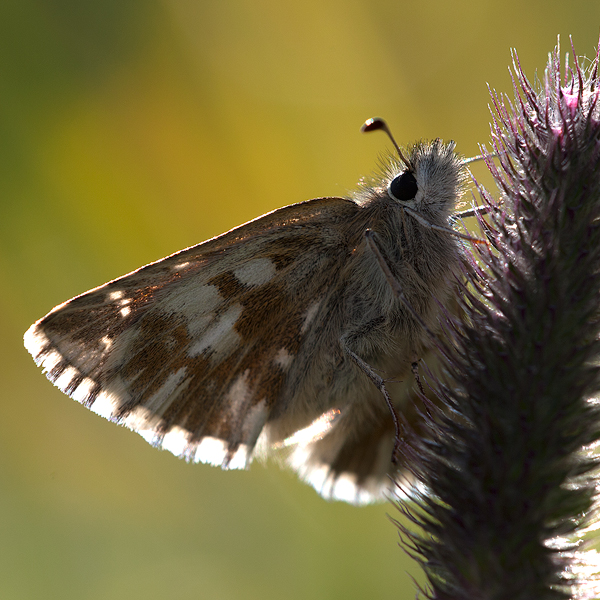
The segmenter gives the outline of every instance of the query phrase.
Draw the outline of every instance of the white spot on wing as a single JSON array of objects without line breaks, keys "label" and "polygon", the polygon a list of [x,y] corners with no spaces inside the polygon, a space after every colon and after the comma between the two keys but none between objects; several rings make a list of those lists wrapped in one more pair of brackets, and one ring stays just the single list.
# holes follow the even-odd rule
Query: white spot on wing
[{"label": "white spot on wing", "polygon": [[124,296],[124,291],[120,290],[114,290],[116,291],[112,291],[107,294],[107,301],[109,302],[113,302],[122,299]]},{"label": "white spot on wing", "polygon": [[234,330],[234,326],[242,311],[243,307],[239,304],[235,304],[228,309],[219,319],[212,323],[206,330],[200,339],[193,343],[188,351],[188,356],[193,357],[200,355],[205,350],[209,348],[213,349],[218,352],[222,352],[227,351],[235,347],[239,343],[240,335]]},{"label": "white spot on wing", "polygon": [[250,391],[247,384],[249,374],[249,370],[247,370],[238,376],[231,385],[228,390],[226,396],[229,411],[234,415],[237,415],[246,405],[251,398]]},{"label": "white spot on wing", "polygon": [[268,416],[268,412],[265,398],[261,400],[249,408],[247,408],[250,403],[254,403],[253,392],[248,385],[248,379],[251,371],[247,370],[244,373],[238,376],[230,387],[225,397],[228,408],[228,412],[233,420],[238,420],[242,414],[243,418],[241,436],[241,440],[250,446],[254,446],[257,438],[261,431]]},{"label": "white spot on wing", "polygon": [[149,428],[143,429],[133,426],[130,428],[138,433],[143,439],[149,443],[154,446],[155,444],[154,442],[156,435],[153,429]]},{"label": "white spot on wing", "polygon": [[178,286],[177,292],[164,297],[161,307],[164,311],[173,313],[179,317],[183,317],[187,323],[188,334],[192,339],[202,335],[214,319],[214,311],[223,301],[217,287],[212,285],[199,285],[193,279]]},{"label": "white spot on wing", "polygon": [[250,409],[244,418],[244,421],[242,427],[242,439],[250,445],[253,446],[262,430],[268,416],[268,412],[265,399],[261,401]]},{"label": "white spot on wing", "polygon": [[308,328],[312,322],[316,315],[319,309],[320,305],[320,301],[317,301],[310,305],[306,313],[303,324],[301,329],[301,333],[304,333]]},{"label": "white spot on wing", "polygon": [[181,456],[185,453],[186,449],[189,444],[189,432],[178,426],[173,426],[164,437],[161,443],[162,448],[171,452],[177,456]]},{"label": "white spot on wing", "polygon": [[201,462],[217,466],[221,466],[225,460],[227,455],[227,445],[223,440],[211,437],[205,437],[200,442],[194,454],[193,459],[194,462]]},{"label": "white spot on wing", "polygon": [[25,347],[35,360],[39,366],[38,356],[41,350],[49,344],[49,338],[38,328],[36,323],[30,327],[24,335],[24,343]]},{"label": "white spot on wing", "polygon": [[240,444],[238,448],[231,458],[226,466],[227,469],[246,469],[251,461],[251,451],[249,446],[245,444]]},{"label": "white spot on wing", "polygon": [[44,373],[48,373],[56,366],[63,361],[62,357],[56,350],[52,349],[48,353],[44,355],[39,364],[43,367]]},{"label": "white spot on wing", "polygon": [[65,392],[68,386],[74,379],[80,375],[79,371],[75,368],[71,366],[67,366],[63,371],[59,377],[54,381],[54,385],[56,385],[61,391]]},{"label": "white spot on wing", "polygon": [[103,346],[103,352],[105,352],[109,350],[113,344],[113,340],[107,336],[104,336],[100,341]]},{"label": "white spot on wing", "polygon": [[162,416],[172,403],[177,397],[179,392],[186,388],[190,381],[189,379],[182,383],[186,375],[187,367],[182,367],[177,371],[169,375],[163,384],[143,405],[151,413],[157,415]]},{"label": "white spot on wing", "polygon": [[263,285],[272,279],[276,273],[276,267],[272,260],[265,258],[256,258],[247,262],[233,271],[235,276],[239,282],[245,285]]},{"label": "white spot on wing", "polygon": [[[199,443],[191,459],[195,462],[200,462],[228,469],[246,469],[251,459],[251,451],[249,446],[241,443],[235,453],[228,458],[228,444],[223,440],[212,437],[205,437]],[[186,457],[190,443],[190,432],[178,426],[174,426],[164,435],[159,445],[162,449],[167,450],[179,457]],[[154,429],[150,427],[145,430],[138,430],[139,434],[152,445],[156,445],[157,438]]]},{"label": "white spot on wing", "polygon": [[290,463],[298,472],[303,481],[311,485],[324,499],[343,501],[356,505],[363,505],[385,499],[386,486],[374,480],[363,481],[361,487],[357,483],[356,475],[346,473],[337,475],[331,472],[330,466],[324,464],[312,465],[307,462],[310,458],[306,447],[299,447],[290,458]]},{"label": "white spot on wing", "polygon": [[276,448],[286,447],[298,444],[304,445],[317,440],[322,439],[331,428],[340,414],[340,409],[330,409],[312,422],[309,426],[296,432],[292,435],[281,442],[274,444]]},{"label": "white spot on wing", "polygon": [[274,358],[274,363],[280,367],[286,372],[293,361],[294,356],[290,354],[285,348],[280,348],[276,354]]},{"label": "white spot on wing", "polygon": [[256,441],[253,451],[253,456],[257,456],[262,459],[266,459],[271,453],[272,449],[272,444],[269,438],[269,428],[264,426]]},{"label": "white spot on wing", "polygon": [[126,298],[122,297],[124,292],[112,292],[109,296],[113,295],[118,293],[122,295],[117,298],[115,298],[117,306],[122,307],[120,313],[122,317],[127,317],[131,312],[131,308],[127,305],[131,304],[132,300],[131,298]]},{"label": "white spot on wing", "polygon": [[184,269],[191,263],[188,261],[184,261],[186,262],[179,263],[173,266],[172,269],[173,271],[177,271],[183,269]]},{"label": "white spot on wing", "polygon": [[105,390],[101,390],[94,402],[90,407],[92,411],[101,416],[110,420],[117,411],[121,404],[119,395],[109,392]]},{"label": "white spot on wing", "polygon": [[160,421],[160,417],[153,414],[143,406],[136,406],[132,411],[122,422],[123,425],[138,433],[150,443],[154,445],[155,430]]},{"label": "white spot on wing", "polygon": [[356,477],[354,475],[343,474],[323,489],[328,489],[328,495],[331,499],[336,500],[345,501],[357,505],[362,505],[370,503],[379,498],[363,488],[358,486]]},{"label": "white spot on wing", "polygon": [[89,377],[84,378],[71,395],[73,399],[83,404],[89,397],[91,393],[95,386],[95,382]]},{"label": "white spot on wing", "polygon": [[172,312],[183,316],[191,321],[214,310],[222,301],[218,288],[212,285],[199,285],[193,278],[183,283],[179,284],[177,288],[177,292],[168,295],[163,298],[160,308],[167,312]]},{"label": "white spot on wing", "polygon": [[200,462],[228,469],[246,469],[251,459],[251,452],[249,446],[245,444],[240,444],[234,454],[229,457],[229,462],[227,462],[228,458],[228,444],[223,440],[211,437],[205,437],[200,441],[193,458],[193,462]]}]

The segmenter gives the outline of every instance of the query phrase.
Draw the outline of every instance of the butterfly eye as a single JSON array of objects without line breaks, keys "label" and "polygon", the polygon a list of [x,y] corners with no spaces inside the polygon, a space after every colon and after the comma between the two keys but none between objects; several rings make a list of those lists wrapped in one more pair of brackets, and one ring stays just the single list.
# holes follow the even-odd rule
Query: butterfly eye
[{"label": "butterfly eye", "polygon": [[406,171],[393,179],[388,186],[388,193],[393,198],[400,201],[407,201],[415,198],[418,190],[418,186],[415,178],[412,172]]}]

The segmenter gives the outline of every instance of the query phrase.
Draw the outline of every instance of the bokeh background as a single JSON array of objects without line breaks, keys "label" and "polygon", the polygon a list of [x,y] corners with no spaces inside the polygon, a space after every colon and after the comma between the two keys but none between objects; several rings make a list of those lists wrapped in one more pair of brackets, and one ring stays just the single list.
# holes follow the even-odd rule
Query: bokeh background
[{"label": "bokeh background", "polygon": [[516,46],[527,75],[541,72],[559,33],[565,48],[572,33],[578,54],[593,55],[600,27],[600,6],[597,0],[488,1],[308,0],[293,3],[264,0],[2,0],[0,7],[0,295],[0,597],[4,599],[228,599],[413,598],[421,570],[397,548],[397,532],[385,515],[399,516],[391,504],[360,508],[323,501],[314,491],[277,466],[256,464],[247,472],[225,472],[203,465],[193,466],[148,446],[141,438],[98,417],[60,393],[40,373],[21,345],[22,332],[57,303],[153,260],[210,237],[274,208],[317,196],[343,194],[373,169],[378,155],[389,145],[382,135],[360,136],[359,127],[368,116],[386,116],[401,143],[423,138],[455,139],[460,152],[472,156],[489,137],[487,84],[510,93],[509,49]]}]

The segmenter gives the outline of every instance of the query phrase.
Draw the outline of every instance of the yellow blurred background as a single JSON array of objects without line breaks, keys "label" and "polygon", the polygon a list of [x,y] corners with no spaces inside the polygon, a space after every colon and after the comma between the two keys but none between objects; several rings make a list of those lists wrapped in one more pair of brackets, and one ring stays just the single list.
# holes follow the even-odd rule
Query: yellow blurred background
[{"label": "yellow blurred background", "polygon": [[435,137],[455,140],[460,153],[473,156],[489,138],[487,85],[511,94],[509,48],[516,47],[527,75],[541,72],[559,33],[565,48],[572,33],[578,54],[594,55],[600,24],[599,0],[477,1],[305,0],[293,3],[262,0],[102,0],[4,0],[0,5],[0,368],[3,385],[0,424],[0,599],[226,599],[415,598],[413,576],[422,583],[421,571],[397,546],[397,532],[385,515],[399,516],[391,504],[360,508],[324,501],[310,488],[275,465],[254,464],[249,472],[225,472],[205,465],[191,465],[150,447],[141,437],[105,421],[64,396],[45,379],[22,347],[22,333],[56,304],[137,267],[222,232],[273,208],[321,195],[343,195],[374,168],[378,155],[389,145],[383,135],[360,136],[359,127],[368,116],[385,116],[400,143]]}]

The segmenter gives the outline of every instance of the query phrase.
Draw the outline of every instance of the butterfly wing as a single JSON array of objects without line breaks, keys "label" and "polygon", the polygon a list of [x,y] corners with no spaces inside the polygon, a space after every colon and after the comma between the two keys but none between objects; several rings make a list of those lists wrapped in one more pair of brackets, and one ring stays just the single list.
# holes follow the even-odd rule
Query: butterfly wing
[{"label": "butterfly wing", "polygon": [[[327,500],[340,500],[358,505],[387,500],[396,482],[402,483],[402,489],[409,490],[412,484],[411,472],[404,468],[403,457],[397,465],[391,461],[395,442],[395,427],[390,413],[377,390],[373,391],[374,386],[369,381],[370,387],[361,388],[361,401],[348,403],[337,417],[334,425],[323,435],[317,435],[305,442],[300,441],[294,445],[286,461],[305,482],[314,487]],[[403,421],[417,430],[421,429],[421,413],[426,409],[415,388],[413,379],[409,376],[401,382],[389,382],[385,385],[395,401],[397,408],[402,414]],[[425,357],[428,367],[436,368],[435,360],[429,355]]]},{"label": "butterfly wing", "polygon": [[287,372],[302,341],[309,308],[302,299],[325,293],[329,273],[345,255],[345,240],[341,239],[339,223],[355,217],[359,208],[352,200],[324,197],[279,209],[215,238],[148,265],[60,305],[35,324],[25,333],[25,345],[50,380],[65,393],[104,417],[132,428],[153,444],[185,458],[232,468],[246,468],[260,432],[272,413],[285,414],[286,408],[282,390]]}]

